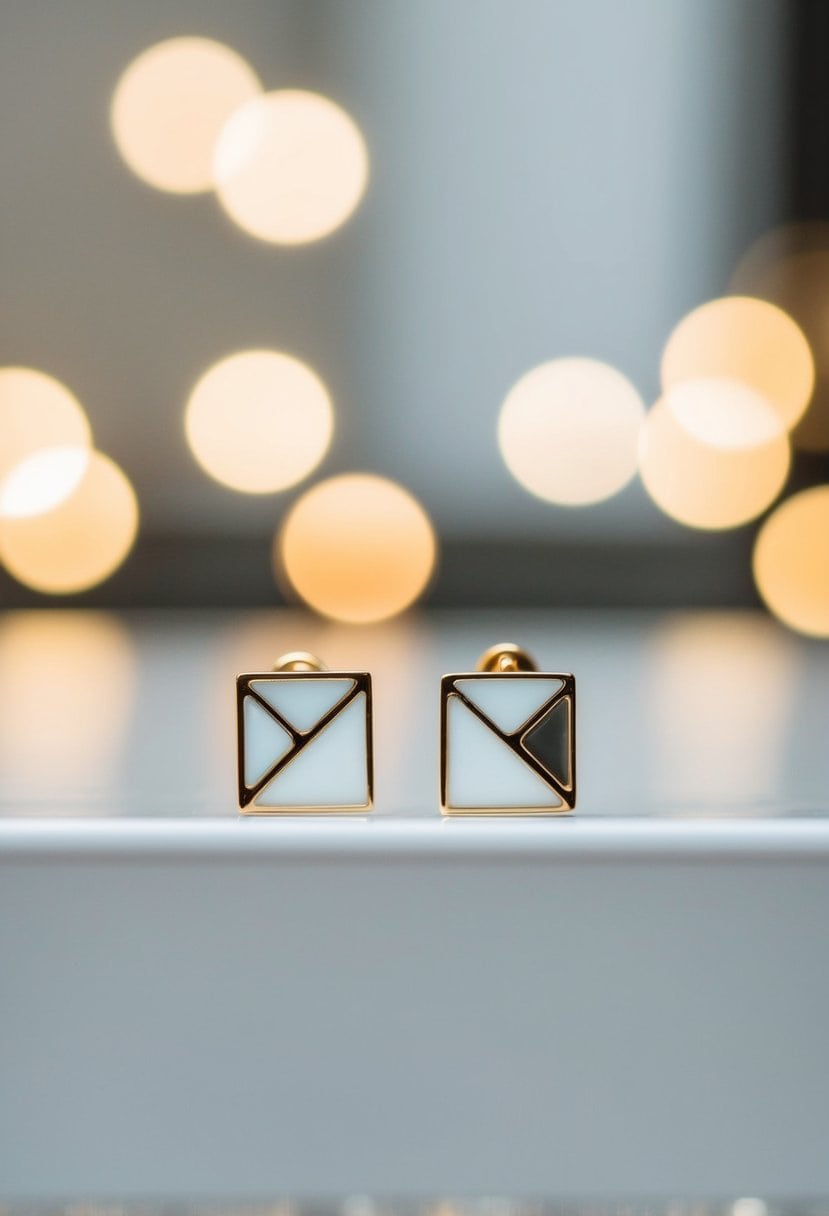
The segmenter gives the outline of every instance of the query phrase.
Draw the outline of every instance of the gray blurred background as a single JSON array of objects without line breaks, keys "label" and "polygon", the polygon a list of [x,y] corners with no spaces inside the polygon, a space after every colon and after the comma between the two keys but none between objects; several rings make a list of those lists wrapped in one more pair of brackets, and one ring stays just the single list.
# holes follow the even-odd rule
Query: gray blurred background
[{"label": "gray blurred background", "polygon": [[[574,511],[536,501],[514,482],[497,452],[495,422],[504,394],[521,374],[539,361],[573,353],[608,360],[630,376],[649,404],[657,393],[659,352],[669,331],[687,309],[726,290],[733,267],[748,245],[790,210],[794,0],[327,0],[144,0],[12,0],[3,7],[0,43],[0,363],[32,364],[64,380],[86,406],[98,444],[122,464],[138,490],[144,524],[137,550],[114,580],[80,598],[85,602],[270,602],[276,598],[266,556],[273,530],[299,491],[253,498],[220,487],[196,466],[185,443],[181,417],[189,390],[210,363],[236,349],[267,345],[305,358],[328,382],[338,413],[334,444],[318,475],[366,468],[397,478],[424,501],[445,546],[434,599],[656,602],[751,601],[747,529],[723,536],[691,534],[660,515],[637,483],[607,504]],[[109,131],[108,108],[118,76],[137,54],[162,38],[200,34],[228,43],[248,59],[266,88],[307,87],[331,95],[356,118],[368,142],[372,176],[366,199],[343,229],[317,244],[281,249],[248,238],[229,222],[211,195],[178,198],[144,186],[121,161]],[[37,602],[35,597],[2,576],[4,602]]]}]

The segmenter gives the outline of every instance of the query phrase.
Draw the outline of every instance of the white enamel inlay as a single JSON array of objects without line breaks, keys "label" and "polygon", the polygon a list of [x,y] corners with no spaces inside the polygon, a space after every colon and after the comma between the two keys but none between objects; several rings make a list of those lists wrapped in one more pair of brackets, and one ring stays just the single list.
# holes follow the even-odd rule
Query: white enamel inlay
[{"label": "white enamel inlay", "polygon": [[517,730],[543,705],[565,686],[561,679],[528,678],[522,674],[501,674],[491,678],[456,680],[454,685],[489,718],[504,734],[510,734]]},{"label": "white enamel inlay", "polygon": [[250,686],[271,705],[298,731],[305,732],[315,726],[322,716],[353,688],[355,681],[349,678],[339,679],[320,678],[303,673],[291,678],[267,679],[252,681]]},{"label": "white enamel inlay", "polygon": [[448,768],[447,797],[451,808],[502,808],[509,809],[545,807],[557,807],[563,804],[556,793],[517,755],[455,696],[450,696],[447,704]]},{"label": "white enamel inlay", "polygon": [[360,691],[319,735],[313,738],[265,788],[256,800],[258,806],[307,807],[363,806],[368,803],[367,751],[366,746],[366,695]]},{"label": "white enamel inlay", "polygon": [[244,700],[244,780],[247,787],[252,787],[289,749],[292,743],[291,735],[251,696],[246,696]]}]

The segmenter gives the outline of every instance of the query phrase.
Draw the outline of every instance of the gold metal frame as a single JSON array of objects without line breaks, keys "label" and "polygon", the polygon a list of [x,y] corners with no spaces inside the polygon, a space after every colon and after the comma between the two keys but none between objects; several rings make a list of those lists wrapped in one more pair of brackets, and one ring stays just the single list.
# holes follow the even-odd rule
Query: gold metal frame
[{"label": "gold metal frame", "polygon": [[[559,679],[563,682],[562,688],[541,705],[533,715],[510,734],[504,733],[455,686],[457,681],[492,679],[494,674],[491,670],[444,675],[441,681],[440,730],[440,806],[442,815],[566,815],[572,813],[576,803],[576,698],[575,679],[572,673],[543,672],[523,670],[515,671],[500,671],[494,678],[501,680]],[[562,807],[505,807],[501,806],[457,807],[450,805],[447,796],[449,759],[447,717],[449,698],[457,698],[554,791],[562,800]],[[566,786],[523,746],[526,735],[562,701],[566,701],[568,706],[569,762],[570,783]]]},{"label": "gold metal frame", "polygon": [[[236,685],[237,759],[238,802],[240,813],[248,815],[279,815],[352,813],[371,810],[374,804],[372,689],[371,675],[366,672],[336,672],[299,669],[248,673],[237,676]],[[265,787],[285,769],[310,742],[325,730],[361,691],[366,695],[366,755],[368,800],[361,804],[337,804],[329,806],[257,806],[255,800]],[[251,687],[254,681],[279,681],[286,680],[353,680],[355,685],[306,732],[299,731]],[[292,747],[251,788],[244,782],[244,699],[250,695],[292,738]]]}]

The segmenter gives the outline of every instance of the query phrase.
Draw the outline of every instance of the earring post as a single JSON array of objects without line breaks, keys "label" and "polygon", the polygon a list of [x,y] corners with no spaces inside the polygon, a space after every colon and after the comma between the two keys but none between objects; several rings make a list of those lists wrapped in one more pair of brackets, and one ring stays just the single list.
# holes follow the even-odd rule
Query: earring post
[{"label": "earring post", "polygon": [[526,651],[515,643],[508,642],[495,644],[483,653],[476,664],[476,670],[480,672],[502,673],[533,672],[537,670],[536,664]]},{"label": "earring post", "polygon": [[321,672],[326,670],[325,666],[316,656],[309,652],[288,652],[278,659],[272,670],[276,672]]}]

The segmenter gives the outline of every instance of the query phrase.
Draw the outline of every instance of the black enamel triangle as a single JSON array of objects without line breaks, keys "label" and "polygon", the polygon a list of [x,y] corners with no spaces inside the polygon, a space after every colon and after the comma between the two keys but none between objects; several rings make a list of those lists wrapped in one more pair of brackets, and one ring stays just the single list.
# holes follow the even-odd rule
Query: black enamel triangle
[{"label": "black enamel triangle", "polygon": [[522,736],[520,741],[523,749],[535,758],[559,784],[567,790],[572,787],[570,728],[571,710],[569,695],[561,695],[550,709],[544,712]]}]

